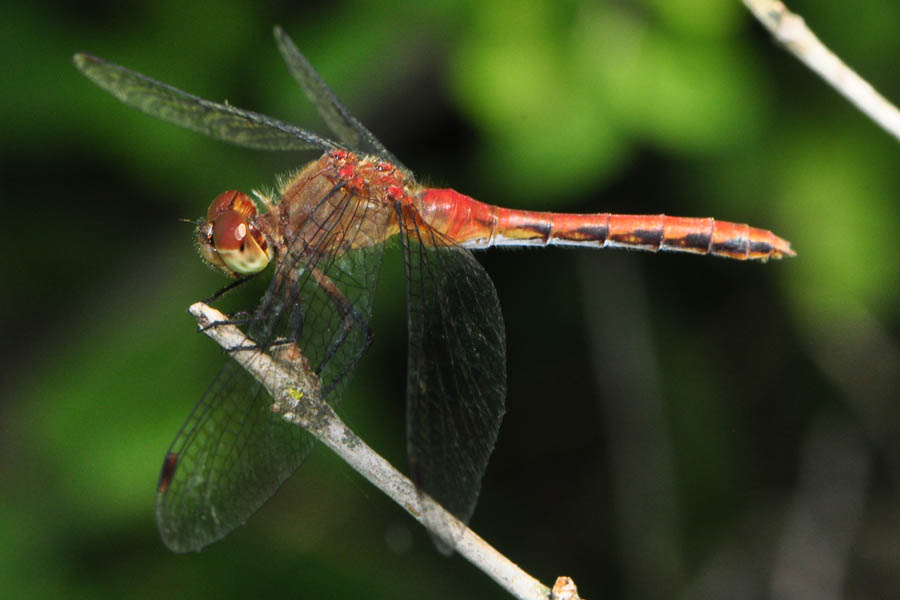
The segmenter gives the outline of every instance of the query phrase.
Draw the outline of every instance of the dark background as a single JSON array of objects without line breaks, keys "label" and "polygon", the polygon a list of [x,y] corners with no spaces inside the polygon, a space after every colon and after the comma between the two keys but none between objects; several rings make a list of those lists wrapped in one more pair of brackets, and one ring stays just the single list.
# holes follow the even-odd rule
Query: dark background
[{"label": "dark background", "polygon": [[[479,255],[500,293],[508,337],[508,411],[472,527],[546,584],[570,574],[587,597],[885,597],[900,593],[898,398],[900,386],[900,253],[897,248],[900,187],[897,144],[774,43],[737,1],[519,2],[262,3],[236,0],[215,5],[167,2],[77,4],[36,2],[7,7],[0,28],[3,68],[0,114],[2,366],[0,370],[0,588],[10,597],[288,596],[292,597],[497,598],[504,592],[462,559],[439,556],[420,526],[322,448],[248,524],[201,554],[177,557],[164,549],[154,528],[152,506],[157,473],[169,442],[224,359],[212,342],[197,334],[185,308],[225,283],[197,259],[188,225],[221,190],[261,187],[316,155],[270,154],[235,148],[152,119],[113,100],[71,66],[74,51],[91,52],[187,90],[326,132],[280,62],[270,31],[280,23],[353,112],[427,184],[451,187],[502,206],[584,212],[645,212],[721,218],[772,229],[793,242],[798,258],[764,265],[669,254],[571,250],[491,251]],[[344,404],[346,420],[374,447],[403,469],[405,311],[399,252],[387,252],[376,308],[375,343],[362,362]],[[822,39],[890,99],[900,99],[900,3],[793,3]]]}]

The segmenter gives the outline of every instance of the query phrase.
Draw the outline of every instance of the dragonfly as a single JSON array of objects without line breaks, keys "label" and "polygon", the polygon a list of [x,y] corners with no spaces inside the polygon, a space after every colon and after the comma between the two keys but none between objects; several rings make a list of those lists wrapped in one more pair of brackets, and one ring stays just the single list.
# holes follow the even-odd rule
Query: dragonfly
[{"label": "dragonfly", "polygon": [[[256,348],[315,373],[324,399],[334,407],[340,402],[355,367],[372,341],[371,320],[374,295],[385,245],[399,239],[405,274],[408,331],[406,443],[410,474],[420,493],[429,495],[465,524],[472,516],[505,409],[506,383],[505,333],[499,300],[491,279],[470,251],[497,246],[564,246],[684,252],[757,261],[794,256],[789,242],[766,230],[711,218],[687,218],[662,215],[572,214],[516,210],[483,203],[456,191],[422,186],[402,163],[349,112],[280,27],[274,27],[275,42],[290,72],[338,141],[271,117],[195,96],[98,57],[80,53],[73,56],[75,66],[92,81],[123,102],[163,120],[248,149],[278,151],[321,151],[321,156],[281,180],[276,193],[225,191],[216,197],[194,231],[201,258],[239,283],[273,266],[271,279],[257,306],[241,319]],[[197,551],[225,536],[254,514],[299,467],[315,444],[311,435],[274,414],[266,390],[233,360],[229,359],[196,405],[165,454],[156,494],[156,519],[163,542],[175,552]]]}]

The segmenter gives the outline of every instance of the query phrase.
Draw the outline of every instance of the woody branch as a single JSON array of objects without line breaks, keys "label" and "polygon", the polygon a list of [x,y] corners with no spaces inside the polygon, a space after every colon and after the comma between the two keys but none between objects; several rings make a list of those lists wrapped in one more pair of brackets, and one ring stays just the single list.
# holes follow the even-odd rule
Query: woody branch
[{"label": "woody branch", "polygon": [[744,4],[787,50],[793,54],[887,132],[900,140],[900,111],[824,45],[806,24],[803,18],[792,12],[779,0],[743,0]]},{"label": "woody branch", "polygon": [[188,312],[196,318],[203,332],[227,351],[229,355],[265,387],[273,400],[272,410],[286,420],[305,429],[416,519],[424,524],[420,508],[425,508],[431,514],[440,513],[440,522],[448,524],[449,531],[435,531],[431,532],[444,539],[452,539],[455,550],[517,598],[531,600],[566,598],[577,600],[577,592],[568,578],[560,578],[552,590],[524,571],[427,496],[418,492],[412,482],[360,439],[321,397],[317,378],[304,364],[303,357],[297,357],[291,369],[261,350],[220,312],[201,302],[191,305]]}]

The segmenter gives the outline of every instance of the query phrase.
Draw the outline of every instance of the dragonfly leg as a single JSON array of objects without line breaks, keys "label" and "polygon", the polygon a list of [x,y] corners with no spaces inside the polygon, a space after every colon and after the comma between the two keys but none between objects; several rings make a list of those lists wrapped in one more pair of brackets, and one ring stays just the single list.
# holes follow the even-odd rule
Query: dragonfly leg
[{"label": "dragonfly leg", "polygon": [[211,304],[217,300],[226,293],[248,281],[256,275],[249,275],[251,276],[241,278],[230,283],[217,291],[213,295],[202,301],[205,304]]},{"label": "dragonfly leg", "polygon": [[210,329],[226,325],[245,326],[250,320],[250,315],[245,311],[239,311],[229,315],[229,318],[225,320],[213,322],[199,328],[198,332],[204,332]]},{"label": "dragonfly leg", "polygon": [[340,373],[336,374],[329,386],[323,392],[323,397],[327,396],[337,384],[341,382],[353,368],[372,342],[373,333],[367,319],[359,312],[328,276],[313,267],[310,271],[323,291],[329,296],[342,320],[338,337],[334,339],[320,362],[314,369],[314,373],[318,376],[344,343],[355,327],[363,328],[365,332],[365,340],[353,357],[347,362]]},{"label": "dragonfly leg", "polygon": [[[200,328],[199,331],[203,332],[216,327],[228,325],[244,326],[250,319],[249,313],[245,311],[239,311],[230,315],[227,320],[214,322]],[[202,301],[205,304],[211,304],[228,292],[236,288],[250,280],[254,275],[241,278],[223,287],[210,296]]]}]

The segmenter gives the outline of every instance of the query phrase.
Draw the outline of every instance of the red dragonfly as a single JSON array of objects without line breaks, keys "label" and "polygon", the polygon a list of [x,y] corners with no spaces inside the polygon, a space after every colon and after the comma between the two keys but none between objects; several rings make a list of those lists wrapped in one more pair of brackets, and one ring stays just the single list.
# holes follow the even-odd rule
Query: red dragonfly
[{"label": "red dragonfly", "polygon": [[[290,71],[340,142],[260,114],[205,100],[85,53],[74,55],[75,66],[94,82],[124,102],[164,120],[243,147],[264,150],[321,150],[324,154],[283,181],[276,197],[227,190],[215,199],[195,232],[201,255],[207,262],[240,281],[276,263],[269,287],[244,324],[249,337],[264,351],[286,343],[299,350],[322,384],[322,398],[337,404],[354,368],[371,341],[370,323],[375,286],[386,241],[399,238],[405,265],[408,314],[407,443],[410,470],[416,485],[465,523],[471,517],[503,416],[506,389],[504,328],[499,302],[490,278],[469,250],[492,247],[561,245],[678,251],[760,261],[794,255],[788,242],[765,230],[709,218],[684,218],[661,215],[569,214],[515,210],[484,204],[451,189],[425,188],[362,124],[351,115],[282,30],[275,27],[275,40]],[[245,522],[301,464],[313,444],[311,436],[272,413],[268,396],[254,378],[229,359],[178,433],[166,455],[157,489],[156,518],[163,540],[175,552],[199,550]]]}]

